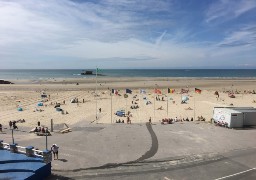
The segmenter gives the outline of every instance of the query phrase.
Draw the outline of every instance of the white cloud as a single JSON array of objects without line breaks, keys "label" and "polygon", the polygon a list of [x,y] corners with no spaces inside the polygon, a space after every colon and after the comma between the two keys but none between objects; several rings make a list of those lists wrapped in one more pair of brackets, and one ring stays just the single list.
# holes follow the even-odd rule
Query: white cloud
[{"label": "white cloud", "polygon": [[225,39],[218,44],[218,45],[224,47],[226,47],[231,46],[229,47],[236,46],[250,46],[255,47],[256,43],[256,25],[251,25],[242,28],[238,30],[236,30],[230,33],[229,31],[228,35],[224,38]]},{"label": "white cloud", "polygon": [[228,20],[236,18],[247,12],[256,8],[256,1],[254,0],[240,0],[236,1],[230,0],[217,0],[219,1],[214,1],[207,10],[206,13],[206,22],[210,23],[215,21],[224,22]]}]

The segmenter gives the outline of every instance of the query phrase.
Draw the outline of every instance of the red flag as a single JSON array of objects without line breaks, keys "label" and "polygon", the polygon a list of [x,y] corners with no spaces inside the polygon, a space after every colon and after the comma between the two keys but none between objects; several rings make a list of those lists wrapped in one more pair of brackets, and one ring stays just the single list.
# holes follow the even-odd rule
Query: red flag
[{"label": "red flag", "polygon": [[155,88],[154,93],[158,94],[162,94],[161,90],[160,89],[156,89]]}]

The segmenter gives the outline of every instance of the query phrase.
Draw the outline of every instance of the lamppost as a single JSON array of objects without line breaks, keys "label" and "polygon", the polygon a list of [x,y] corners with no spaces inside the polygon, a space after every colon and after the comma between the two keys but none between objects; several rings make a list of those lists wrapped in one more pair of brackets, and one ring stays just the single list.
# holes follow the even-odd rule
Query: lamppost
[{"label": "lamppost", "polygon": [[14,144],[14,138],[13,131],[14,129],[12,127],[11,131],[12,129],[12,144]]},{"label": "lamppost", "polygon": [[47,137],[48,133],[45,133],[46,141],[46,150],[48,150],[47,144],[48,145]]}]

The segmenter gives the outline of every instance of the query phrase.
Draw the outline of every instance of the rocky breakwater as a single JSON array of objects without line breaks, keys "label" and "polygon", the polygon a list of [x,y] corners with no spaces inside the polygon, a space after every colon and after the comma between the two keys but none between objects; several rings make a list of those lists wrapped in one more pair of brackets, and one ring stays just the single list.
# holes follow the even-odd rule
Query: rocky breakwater
[{"label": "rocky breakwater", "polygon": [[0,80],[0,84],[15,84],[9,81],[1,80]]}]

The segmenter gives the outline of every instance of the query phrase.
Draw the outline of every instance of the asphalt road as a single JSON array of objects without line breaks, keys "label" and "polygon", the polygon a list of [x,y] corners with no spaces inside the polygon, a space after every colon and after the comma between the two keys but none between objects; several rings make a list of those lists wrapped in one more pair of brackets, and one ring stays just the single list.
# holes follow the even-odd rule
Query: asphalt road
[{"label": "asphalt road", "polygon": [[[175,158],[169,159],[162,159],[158,161],[150,162],[152,161],[146,161],[139,163],[127,164],[118,168],[111,168],[103,171],[99,169],[94,171],[87,172],[83,175],[77,175],[69,178],[74,179],[109,179],[141,179],[148,179],[148,180],[152,179],[172,180],[176,179],[191,180],[199,179],[210,180],[220,180],[224,179],[233,180],[245,180],[256,179],[256,149],[250,148],[251,149],[238,150],[226,153],[223,155],[215,154],[211,156],[193,158],[191,157],[176,157],[182,161],[177,163],[177,160]],[[176,161],[176,164],[171,162]]]},{"label": "asphalt road", "polygon": [[53,176],[49,179],[115,179],[145,179],[149,180],[161,179],[166,180],[181,179],[185,180],[204,179],[206,180],[211,179],[217,180],[228,179],[256,179],[256,148],[253,147],[244,149],[240,149],[219,153],[210,153],[182,156],[159,159],[151,159],[156,153],[158,149],[158,139],[150,124],[147,124],[147,129],[150,134],[152,143],[149,150],[137,160],[124,163],[108,164],[104,166],[82,169],[75,171],[63,171],[56,173],[64,176]]}]

